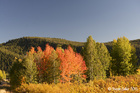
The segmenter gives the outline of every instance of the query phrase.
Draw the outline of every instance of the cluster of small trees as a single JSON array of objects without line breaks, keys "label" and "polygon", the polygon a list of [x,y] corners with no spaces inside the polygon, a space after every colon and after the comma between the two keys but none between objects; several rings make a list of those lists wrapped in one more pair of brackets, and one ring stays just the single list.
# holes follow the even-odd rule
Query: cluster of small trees
[{"label": "cluster of small trees", "polygon": [[103,79],[107,77],[106,72],[110,72],[110,76],[113,75],[123,75],[134,74],[136,71],[137,67],[136,62],[137,64],[137,58],[135,52],[136,52],[135,48],[131,46],[128,39],[126,37],[120,38],[117,39],[119,40],[114,40],[113,43],[113,47],[111,53],[111,57],[106,46],[102,43],[97,43],[93,40],[92,36],[87,37],[87,41],[84,46],[81,55],[73,51],[73,50],[69,45],[68,48],[64,50],[60,47],[57,47],[56,50],[52,47],[47,44],[45,50],[43,51],[40,46],[39,48],[38,46],[37,51],[32,47],[31,49],[23,59],[15,59],[15,61],[10,72],[10,76],[11,82],[10,80],[11,85],[15,86],[19,85],[23,83],[41,83],[45,82],[50,83],[56,83],[60,82],[63,83],[68,82],[72,82],[76,80],[80,80],[87,79],[88,81],[96,79]]},{"label": "cluster of small trees", "polygon": [[14,63],[10,72],[10,76],[11,80],[10,82],[13,87],[20,85],[23,83],[41,83],[45,82],[50,83],[56,83],[61,82],[63,83],[68,82],[72,82],[76,79],[78,79],[78,80],[86,78],[86,77],[84,74],[87,69],[85,63],[82,56],[79,54],[74,52],[72,48],[69,45],[67,49],[63,50],[62,48],[58,47],[55,51],[53,47],[52,47],[47,44],[45,49],[43,52],[42,49],[39,47],[38,46],[37,51],[32,47],[23,60],[19,59],[15,59],[15,63]]},{"label": "cluster of small trees", "polygon": [[93,40],[92,36],[89,36],[87,39],[87,41],[84,47],[83,52],[84,59],[86,63],[86,65],[88,69],[86,73],[87,77],[87,80],[101,79],[102,78],[103,80],[106,76],[106,69],[107,71],[110,63],[111,58],[109,53],[106,47],[103,43],[97,43]]},{"label": "cluster of small trees", "polygon": [[103,43],[97,43],[93,40],[92,36],[89,36],[85,45],[83,53],[87,68],[88,68],[87,75],[89,79],[90,80],[102,78],[105,78],[106,74],[106,72],[109,73],[109,76],[116,76],[116,75],[120,76],[120,75],[124,76],[136,73],[138,68],[137,62],[138,60],[136,55],[136,51],[134,47],[130,44],[129,40],[125,37],[121,37],[116,40],[114,38],[113,42],[113,46],[111,52],[112,53],[109,53],[106,47]]}]

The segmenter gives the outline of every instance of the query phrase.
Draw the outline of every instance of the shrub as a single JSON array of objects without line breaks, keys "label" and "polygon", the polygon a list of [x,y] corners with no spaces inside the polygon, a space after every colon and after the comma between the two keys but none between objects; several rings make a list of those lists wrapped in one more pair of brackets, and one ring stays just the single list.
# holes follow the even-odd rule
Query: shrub
[{"label": "shrub", "polygon": [[23,92],[34,93],[107,93],[111,92],[116,93],[140,93],[140,75],[129,75],[131,76],[122,77],[124,76],[119,76],[107,78],[106,80],[102,80],[104,79],[90,81],[89,83],[80,83],[80,84],[76,82],[74,83],[70,83],[72,84],[67,83],[61,84],[63,83],[53,84],[24,84],[21,86],[17,88],[16,88],[15,92],[19,92],[19,93]]}]

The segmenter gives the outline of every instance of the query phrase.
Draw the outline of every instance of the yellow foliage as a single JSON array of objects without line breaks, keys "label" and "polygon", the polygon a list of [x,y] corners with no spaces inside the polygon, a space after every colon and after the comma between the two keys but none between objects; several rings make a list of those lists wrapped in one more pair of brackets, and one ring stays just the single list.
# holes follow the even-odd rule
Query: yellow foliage
[{"label": "yellow foliage", "polygon": [[137,69],[138,73],[137,71],[137,74],[140,75],[140,69]]},{"label": "yellow foliage", "polygon": [[107,80],[101,80],[103,79],[91,81],[88,83],[80,83],[76,82],[72,83],[67,83],[61,84],[63,83],[53,84],[45,84],[47,83],[41,84],[24,84],[17,88],[16,88],[15,92],[19,92],[19,93],[23,92],[32,93],[140,93],[140,75],[130,75],[125,77],[121,76],[112,77],[105,79]]}]

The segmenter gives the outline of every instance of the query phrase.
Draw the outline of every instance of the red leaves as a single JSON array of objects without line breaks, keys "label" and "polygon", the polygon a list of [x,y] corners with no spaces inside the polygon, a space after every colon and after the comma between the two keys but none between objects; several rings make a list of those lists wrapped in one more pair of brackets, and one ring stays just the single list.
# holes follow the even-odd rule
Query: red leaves
[{"label": "red leaves", "polygon": [[35,52],[34,47],[31,47],[31,51],[30,49],[31,54],[34,54],[36,51]]},{"label": "red leaves", "polygon": [[50,66],[49,59],[51,54],[54,49],[55,48],[53,48],[47,44],[45,50],[43,51],[42,50],[39,46],[37,49],[38,49],[38,53],[41,52],[42,52],[41,54],[43,55],[40,56],[40,60],[41,60],[39,64],[37,64],[39,72],[39,74],[44,74],[48,72],[46,71],[49,66]]},{"label": "red leaves", "polygon": [[[60,70],[62,71],[61,74],[61,82],[66,82],[72,80],[71,76],[73,75],[77,75],[76,74],[80,76],[78,77],[83,77],[84,72],[87,68],[86,69],[85,61],[83,61],[83,59],[81,55],[77,53],[76,54],[70,46],[69,45],[67,50],[66,48],[63,54],[62,49],[57,48],[56,50],[58,54],[58,58],[59,57],[61,61]],[[85,76],[84,77],[85,79]]]},{"label": "red leaves", "polygon": [[60,64],[59,68],[61,72],[60,74],[61,78],[60,76],[60,82],[66,82],[71,81],[73,77],[71,76],[74,75],[78,75],[78,77],[81,77],[86,78],[86,75],[84,75],[85,72],[87,68],[86,69],[85,61],[84,61],[82,56],[79,54],[74,52],[72,48],[69,46],[67,47],[69,48],[64,50],[60,48],[55,49],[57,50],[55,51],[53,47],[52,47],[47,44],[45,49],[46,50],[42,51],[41,47],[38,47],[37,49],[38,51],[36,52],[33,47],[32,47],[30,51],[32,54],[35,53],[35,62],[36,62],[39,73],[39,75],[42,75],[48,72],[47,70],[47,68],[52,65],[50,65],[50,61],[49,60],[53,57],[51,57],[52,52],[56,52],[58,54],[58,58],[56,58],[60,60]]}]

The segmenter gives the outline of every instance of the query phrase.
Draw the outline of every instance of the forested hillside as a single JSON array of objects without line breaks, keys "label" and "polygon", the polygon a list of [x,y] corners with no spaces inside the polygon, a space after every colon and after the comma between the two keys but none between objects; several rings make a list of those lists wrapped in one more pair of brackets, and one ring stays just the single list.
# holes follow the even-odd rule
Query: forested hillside
[{"label": "forested hillside", "polygon": [[[37,37],[23,37],[21,38],[10,40],[8,42],[0,44],[0,57],[1,55],[0,62],[0,67],[2,70],[9,71],[10,68],[15,59],[15,57],[20,58],[24,57],[22,56],[27,54],[25,53],[28,52],[31,48],[32,47],[38,48],[37,47],[39,46],[44,50],[47,43],[49,43],[50,46],[54,47],[54,49],[59,46],[60,46],[64,49],[66,49],[69,44],[74,50],[75,51],[79,53],[81,53],[82,47],[84,46],[84,42],[80,42],[70,41],[64,39],[54,38]],[[130,42],[136,49],[136,53],[139,60],[140,58],[140,39],[137,40],[130,41]],[[111,49],[112,47],[112,42],[109,42],[105,43],[105,44],[110,52]],[[140,60],[137,62],[140,63]]]}]

